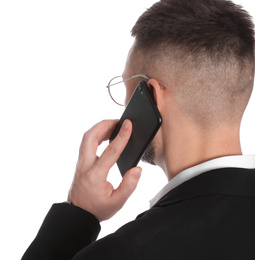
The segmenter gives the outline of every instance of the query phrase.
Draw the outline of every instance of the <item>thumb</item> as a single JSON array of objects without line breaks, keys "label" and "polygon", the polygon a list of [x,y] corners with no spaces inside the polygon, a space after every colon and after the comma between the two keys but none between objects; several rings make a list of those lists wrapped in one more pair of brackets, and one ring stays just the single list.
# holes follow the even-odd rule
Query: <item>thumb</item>
[{"label": "thumb", "polygon": [[141,176],[142,169],[140,167],[137,167],[130,169],[124,176],[121,183],[118,188],[114,191],[116,198],[117,199],[118,199],[120,204],[122,204],[121,207],[122,207],[127,200],[129,198],[136,188],[139,180]]}]

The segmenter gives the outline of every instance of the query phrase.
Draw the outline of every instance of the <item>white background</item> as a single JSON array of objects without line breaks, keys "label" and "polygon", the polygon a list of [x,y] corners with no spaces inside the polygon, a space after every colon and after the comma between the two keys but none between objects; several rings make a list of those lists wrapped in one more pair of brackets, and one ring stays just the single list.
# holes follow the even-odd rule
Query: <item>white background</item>
[{"label": "white background", "polygon": [[[119,118],[123,111],[110,100],[106,87],[109,79],[122,73],[127,53],[133,41],[129,32],[140,14],[155,1],[151,0],[139,0],[121,1],[117,0],[99,1],[71,1],[61,0],[27,1],[1,0],[0,5],[0,198],[1,202],[0,223],[0,259],[20,259],[22,255],[35,236],[52,203],[65,201],[74,173],[80,142],[85,131],[97,122],[106,119]],[[143,176],[136,191],[121,211],[109,221],[103,223],[100,238],[115,230],[149,207],[149,201],[167,181],[160,169],[142,164]],[[255,125],[254,121],[255,99],[253,95],[243,121],[241,136],[243,150],[245,154],[255,153]],[[235,2],[240,3],[254,16],[253,0],[240,0]],[[110,173],[110,178],[116,186],[120,180],[120,174],[115,166]]]}]

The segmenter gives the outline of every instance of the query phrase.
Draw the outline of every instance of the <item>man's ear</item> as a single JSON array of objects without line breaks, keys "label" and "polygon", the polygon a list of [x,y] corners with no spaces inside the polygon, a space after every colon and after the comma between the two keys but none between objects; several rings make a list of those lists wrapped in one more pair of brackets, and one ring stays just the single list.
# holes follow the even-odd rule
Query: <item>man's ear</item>
[{"label": "man's ear", "polygon": [[147,84],[150,91],[159,110],[161,113],[162,103],[163,93],[164,87],[160,85],[158,81],[154,79],[150,79]]}]

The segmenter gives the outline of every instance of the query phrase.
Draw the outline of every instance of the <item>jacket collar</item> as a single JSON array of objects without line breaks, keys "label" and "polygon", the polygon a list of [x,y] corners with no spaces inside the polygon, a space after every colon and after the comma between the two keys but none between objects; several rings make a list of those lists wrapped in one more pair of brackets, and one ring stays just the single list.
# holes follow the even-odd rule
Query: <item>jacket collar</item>
[{"label": "jacket collar", "polygon": [[170,191],[178,186],[183,183],[197,176],[206,172],[218,169],[227,168],[238,168],[251,169],[255,169],[255,155],[236,155],[232,156],[225,156],[213,159],[194,166],[187,169],[186,169],[177,175],[166,184],[161,190],[150,202],[150,207],[154,206],[160,199]]},{"label": "jacket collar", "polygon": [[225,168],[223,169],[219,169],[206,172],[183,183],[170,191],[157,202],[153,207],[164,207],[170,204],[176,203],[184,200],[191,199],[196,197],[214,195],[219,194],[223,195],[238,196],[244,196],[255,197],[255,169],[229,168]]}]

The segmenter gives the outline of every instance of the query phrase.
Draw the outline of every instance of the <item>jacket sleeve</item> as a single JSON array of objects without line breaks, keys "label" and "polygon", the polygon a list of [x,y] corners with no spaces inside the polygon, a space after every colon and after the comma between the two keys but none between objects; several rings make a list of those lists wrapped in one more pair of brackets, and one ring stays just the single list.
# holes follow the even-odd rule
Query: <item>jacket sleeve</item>
[{"label": "jacket sleeve", "polygon": [[58,204],[54,204],[46,216],[36,237],[23,256],[21,260],[30,260],[34,259],[41,260],[57,260],[55,259],[70,260],[79,251],[95,241],[100,231],[100,225],[97,219],[90,213],[78,207],[65,203]]}]

